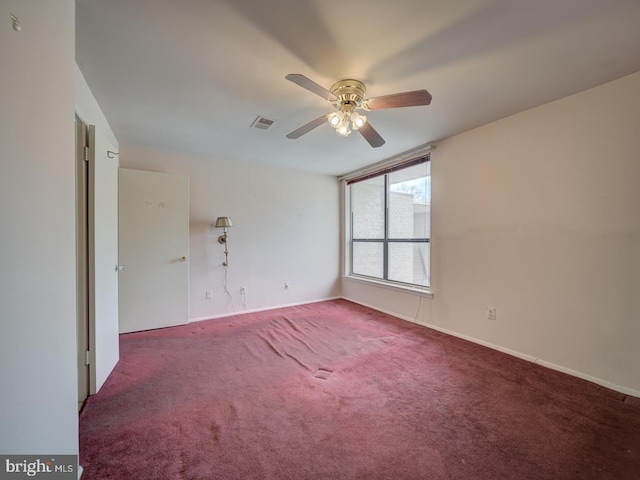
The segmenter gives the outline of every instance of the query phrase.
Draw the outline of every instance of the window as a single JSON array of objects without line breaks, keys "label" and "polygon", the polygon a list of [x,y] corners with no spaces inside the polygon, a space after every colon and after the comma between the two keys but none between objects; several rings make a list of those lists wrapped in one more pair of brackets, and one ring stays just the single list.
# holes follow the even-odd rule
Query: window
[{"label": "window", "polygon": [[430,176],[430,166],[427,156],[410,162],[409,166],[388,168],[377,174],[349,181],[351,213],[351,274],[397,283],[426,287],[430,286],[430,207],[431,199]]}]

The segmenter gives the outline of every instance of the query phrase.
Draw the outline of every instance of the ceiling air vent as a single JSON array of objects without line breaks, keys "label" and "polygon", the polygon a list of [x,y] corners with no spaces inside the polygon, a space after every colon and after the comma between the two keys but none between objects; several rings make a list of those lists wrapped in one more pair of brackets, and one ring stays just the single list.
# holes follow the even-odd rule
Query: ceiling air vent
[{"label": "ceiling air vent", "polygon": [[258,115],[251,125],[251,127],[266,130],[270,128],[275,121]]}]

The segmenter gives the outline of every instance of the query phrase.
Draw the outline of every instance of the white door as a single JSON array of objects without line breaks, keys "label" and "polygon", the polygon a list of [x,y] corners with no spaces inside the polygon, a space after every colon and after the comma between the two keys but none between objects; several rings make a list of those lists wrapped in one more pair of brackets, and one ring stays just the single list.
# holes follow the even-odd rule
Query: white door
[{"label": "white door", "polygon": [[119,263],[121,267],[119,278],[119,317],[120,333],[146,330],[188,323],[188,257],[189,235],[189,177],[137,170],[119,169]]}]

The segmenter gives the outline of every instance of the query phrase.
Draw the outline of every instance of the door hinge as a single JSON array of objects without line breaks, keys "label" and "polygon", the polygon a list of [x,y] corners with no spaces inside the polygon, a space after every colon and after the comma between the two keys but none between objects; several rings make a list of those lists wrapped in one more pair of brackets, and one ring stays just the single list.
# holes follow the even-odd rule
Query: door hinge
[{"label": "door hinge", "polygon": [[90,351],[87,350],[85,353],[85,364],[86,366],[90,365]]},{"label": "door hinge", "polygon": [[89,161],[89,156],[90,150],[88,146],[85,146],[84,149],[84,161],[87,162]]}]

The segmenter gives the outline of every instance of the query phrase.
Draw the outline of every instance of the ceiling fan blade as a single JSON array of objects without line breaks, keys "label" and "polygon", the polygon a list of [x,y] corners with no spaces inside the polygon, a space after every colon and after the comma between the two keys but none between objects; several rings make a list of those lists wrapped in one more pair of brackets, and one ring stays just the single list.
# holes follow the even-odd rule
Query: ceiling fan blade
[{"label": "ceiling fan blade", "polygon": [[367,141],[373,148],[381,147],[386,142],[379,134],[371,125],[368,121],[361,127],[357,130]]},{"label": "ceiling fan blade", "polygon": [[406,92],[371,98],[365,101],[365,110],[377,110],[393,108],[425,105],[429,105],[432,99],[431,94],[425,89],[421,90]]},{"label": "ceiling fan blade", "polygon": [[284,77],[288,80],[320,96],[326,100],[331,102],[336,101],[339,99],[335,95],[318,84],[309,79],[305,76],[300,74],[289,74]]},{"label": "ceiling fan blade", "polygon": [[286,138],[292,139],[296,139],[321,125],[327,121],[328,114],[317,118],[314,120],[308,123],[288,134]]}]

